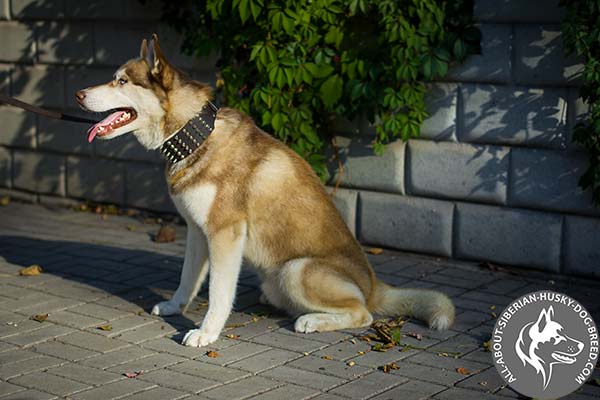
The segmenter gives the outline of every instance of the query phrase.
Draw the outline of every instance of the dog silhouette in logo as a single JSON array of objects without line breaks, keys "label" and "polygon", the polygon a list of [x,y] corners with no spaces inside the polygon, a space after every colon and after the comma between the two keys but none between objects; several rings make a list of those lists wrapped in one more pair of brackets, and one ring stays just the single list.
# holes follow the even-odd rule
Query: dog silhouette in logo
[{"label": "dog silhouette in logo", "polygon": [[551,306],[546,309],[542,309],[537,321],[526,324],[521,330],[515,348],[517,354],[524,366],[528,364],[534,368],[537,373],[541,374],[543,379],[543,389],[545,390],[551,380],[553,368],[556,364],[572,364],[576,362],[576,356],[580,354],[584,347],[583,343],[565,334],[565,328],[558,322],[554,320],[554,308]]}]

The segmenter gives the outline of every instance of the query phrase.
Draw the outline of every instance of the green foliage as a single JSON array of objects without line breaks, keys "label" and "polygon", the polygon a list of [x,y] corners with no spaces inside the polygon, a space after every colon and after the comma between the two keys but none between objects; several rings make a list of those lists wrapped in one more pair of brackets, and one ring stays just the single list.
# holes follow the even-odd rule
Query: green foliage
[{"label": "green foliage", "polygon": [[261,127],[275,135],[307,160],[322,177],[326,174],[323,149],[329,138],[329,125],[335,115],[352,119],[358,115],[366,115],[376,128],[375,151],[380,153],[386,143],[398,136],[404,140],[419,136],[421,123],[428,115],[424,105],[425,82],[444,77],[452,63],[464,60],[468,54],[479,51],[480,32],[472,23],[472,0],[437,1],[433,0],[299,0],[191,0],[189,8],[182,7],[181,3],[162,0],[165,20],[183,33],[185,52],[201,57],[215,50],[220,54],[218,87],[226,104],[251,114]]},{"label": "green foliage", "polygon": [[584,64],[583,79],[584,83],[581,89],[581,97],[589,105],[589,115],[587,121],[576,124],[573,134],[573,141],[583,146],[589,152],[589,166],[581,178],[579,184],[584,189],[591,189],[593,196],[593,200],[596,205],[600,205],[600,3],[596,0],[563,0],[559,3],[567,8],[567,15],[562,27],[564,42],[567,52],[574,53],[581,58]]}]

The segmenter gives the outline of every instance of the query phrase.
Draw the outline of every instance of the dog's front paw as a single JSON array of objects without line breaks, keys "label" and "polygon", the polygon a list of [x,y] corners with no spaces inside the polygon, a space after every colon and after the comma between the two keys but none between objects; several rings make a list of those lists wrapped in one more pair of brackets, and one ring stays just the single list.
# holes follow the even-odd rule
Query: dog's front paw
[{"label": "dog's front paw", "polygon": [[184,346],[199,347],[206,346],[214,342],[219,338],[219,334],[211,334],[204,332],[200,329],[193,329],[188,331],[184,337],[182,343]]},{"label": "dog's front paw", "polygon": [[319,323],[318,319],[312,315],[306,314],[297,318],[296,322],[294,327],[296,332],[301,333],[310,333],[314,332],[318,330]]},{"label": "dog's front paw", "polygon": [[167,316],[181,314],[182,310],[180,305],[176,302],[169,300],[156,304],[151,311],[151,315],[163,316]]}]

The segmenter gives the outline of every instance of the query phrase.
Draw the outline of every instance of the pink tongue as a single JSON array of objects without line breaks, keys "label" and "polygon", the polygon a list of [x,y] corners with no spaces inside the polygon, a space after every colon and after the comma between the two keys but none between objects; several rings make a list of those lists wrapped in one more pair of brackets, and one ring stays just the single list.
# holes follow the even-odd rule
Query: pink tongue
[{"label": "pink tongue", "polygon": [[89,128],[87,132],[88,136],[88,141],[90,144],[99,132],[100,128],[104,126],[103,134],[105,134],[112,130],[112,127],[110,127],[110,124],[117,119],[127,111],[116,111],[105,118],[101,121]]}]

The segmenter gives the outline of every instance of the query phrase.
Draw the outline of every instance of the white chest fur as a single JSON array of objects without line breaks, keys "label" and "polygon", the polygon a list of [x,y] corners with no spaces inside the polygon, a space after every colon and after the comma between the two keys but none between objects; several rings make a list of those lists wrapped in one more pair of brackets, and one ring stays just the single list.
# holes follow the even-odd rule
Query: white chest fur
[{"label": "white chest fur", "polygon": [[217,189],[215,184],[201,184],[190,188],[179,194],[172,197],[179,211],[186,219],[190,219],[196,223],[199,227],[205,227],[212,206],[216,195]]}]

